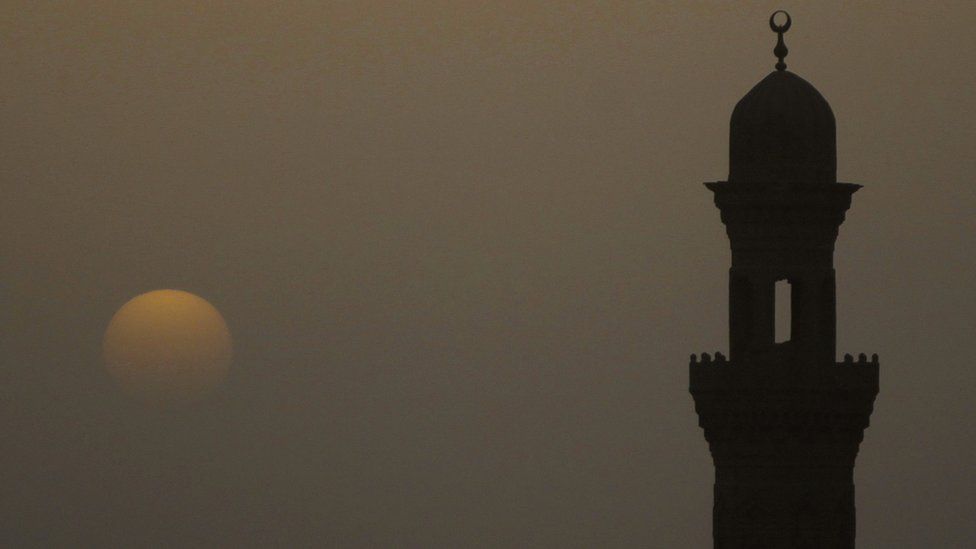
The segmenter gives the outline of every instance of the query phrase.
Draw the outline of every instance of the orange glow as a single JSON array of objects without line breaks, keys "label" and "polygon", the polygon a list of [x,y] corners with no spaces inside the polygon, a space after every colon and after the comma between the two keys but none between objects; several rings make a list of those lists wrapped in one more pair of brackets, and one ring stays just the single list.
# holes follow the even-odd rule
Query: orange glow
[{"label": "orange glow", "polygon": [[225,378],[231,362],[232,344],[229,330],[221,314],[208,301],[187,292],[176,290],[156,290],[135,297],[120,308],[110,321],[103,340],[103,351],[106,367],[125,392],[145,402],[157,404],[198,400],[209,392]]}]

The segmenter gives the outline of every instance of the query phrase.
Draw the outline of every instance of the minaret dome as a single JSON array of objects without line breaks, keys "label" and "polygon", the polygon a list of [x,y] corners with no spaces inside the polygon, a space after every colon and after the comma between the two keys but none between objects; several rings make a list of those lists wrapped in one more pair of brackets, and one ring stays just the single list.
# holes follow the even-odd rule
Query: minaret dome
[{"label": "minaret dome", "polygon": [[836,182],[836,136],[834,115],[827,101],[812,84],[786,69],[785,58],[788,51],[781,37],[791,24],[776,25],[771,17],[770,25],[779,36],[779,42],[774,52],[779,58],[776,69],[757,84],[737,103],[731,116],[729,183],[809,185]]}]

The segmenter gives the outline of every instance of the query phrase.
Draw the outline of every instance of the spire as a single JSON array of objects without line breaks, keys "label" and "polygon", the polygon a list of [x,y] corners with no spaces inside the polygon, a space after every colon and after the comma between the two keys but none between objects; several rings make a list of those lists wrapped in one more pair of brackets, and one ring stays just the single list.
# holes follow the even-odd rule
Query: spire
[{"label": "spire", "polygon": [[[779,71],[784,71],[787,66],[784,60],[789,51],[784,42],[783,34],[789,30],[792,22],[790,16],[786,11],[778,10],[771,15],[769,21],[770,28],[777,33],[778,37],[777,44],[773,51],[774,55],[779,59],[775,67]],[[776,16],[781,13],[787,18],[782,25],[778,25],[775,21]]]}]

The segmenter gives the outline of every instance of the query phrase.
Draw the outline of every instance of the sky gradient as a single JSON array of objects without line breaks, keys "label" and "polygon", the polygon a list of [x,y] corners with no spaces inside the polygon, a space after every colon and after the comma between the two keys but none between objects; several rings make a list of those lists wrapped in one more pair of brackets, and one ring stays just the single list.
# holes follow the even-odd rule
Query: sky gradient
[{"label": "sky gradient", "polygon": [[[0,508],[7,543],[42,545],[518,547],[705,547],[710,545],[713,468],[688,389],[688,354],[727,350],[728,239],[704,182],[727,178],[728,125],[733,106],[775,64],[767,18],[776,8],[791,11],[788,67],[820,89],[837,117],[838,179],[862,184],[837,240],[838,351],[881,355],[881,388],[856,466],[859,547],[971,547],[976,451],[976,337],[976,153],[976,8],[969,2],[592,2],[460,1],[386,2],[6,2],[0,9],[0,253],[0,411],[5,426]],[[200,405],[169,411],[150,410],[124,398],[99,358],[102,334],[116,309],[138,293],[176,287],[200,295],[220,310],[233,332],[235,361],[225,386]]]}]

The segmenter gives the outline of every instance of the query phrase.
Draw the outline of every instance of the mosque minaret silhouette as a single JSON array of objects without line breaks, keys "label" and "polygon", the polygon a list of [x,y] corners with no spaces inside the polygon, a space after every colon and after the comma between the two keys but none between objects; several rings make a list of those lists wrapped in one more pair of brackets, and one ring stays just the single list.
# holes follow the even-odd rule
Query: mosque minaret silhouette
[{"label": "mosque minaret silhouette", "polygon": [[[713,537],[715,548],[854,548],[855,532],[854,462],[878,391],[879,368],[877,356],[836,359],[836,307],[833,253],[839,227],[860,184],[836,182],[835,120],[829,104],[813,86],[786,68],[783,35],[792,24],[788,14],[776,11],[770,18],[770,26],[778,35],[776,68],[737,103],[731,118],[729,180],[704,184],[712,191],[731,244],[731,267],[729,271],[729,358],[719,353],[690,358],[690,390],[715,466]],[[776,343],[775,284],[786,281],[790,291],[790,341]]]}]

